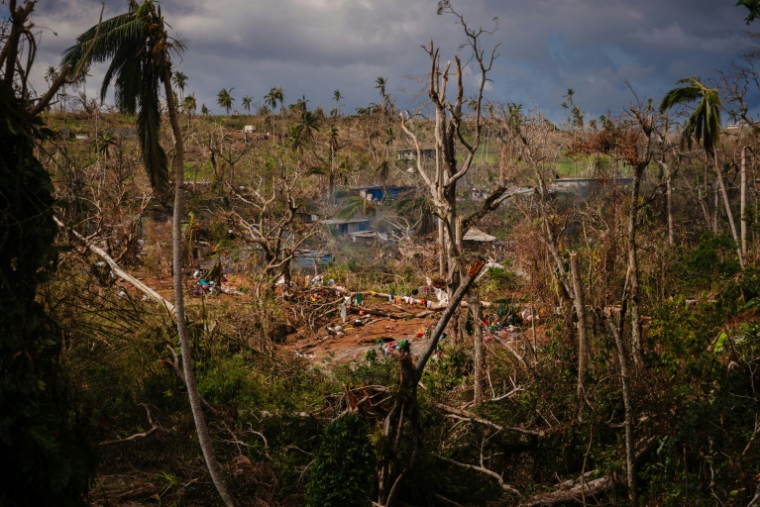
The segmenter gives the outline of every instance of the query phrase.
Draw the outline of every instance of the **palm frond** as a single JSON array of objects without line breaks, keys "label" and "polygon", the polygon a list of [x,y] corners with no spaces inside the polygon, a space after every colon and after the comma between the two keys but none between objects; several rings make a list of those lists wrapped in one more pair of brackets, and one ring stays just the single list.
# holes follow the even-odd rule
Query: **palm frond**
[{"label": "palm frond", "polygon": [[670,90],[663,99],[660,106],[660,111],[663,112],[676,106],[685,104],[700,100],[687,121],[682,134],[682,144],[686,143],[691,147],[693,137],[702,145],[707,155],[711,155],[720,139],[720,111],[722,104],[717,89],[710,89],[705,86],[695,77],[679,80],[679,83],[688,83],[688,85]]},{"label": "palm frond", "polygon": [[140,96],[140,106],[137,120],[138,132],[144,164],[153,188],[159,193],[168,187],[168,158],[159,141],[160,120],[158,80],[150,70],[150,66],[146,66],[146,72],[143,72],[142,92]]},{"label": "palm frond", "polygon": [[338,218],[349,220],[360,214],[370,216],[375,214],[376,209],[371,202],[364,198],[359,196],[348,196],[343,202],[343,207],[337,214]]},{"label": "palm frond", "polygon": [[691,86],[687,86],[683,87],[679,87],[669,90],[663,98],[659,108],[660,112],[663,113],[667,110],[679,105],[687,104],[701,98],[701,91]]},{"label": "palm frond", "polygon": [[93,62],[103,62],[112,59],[124,45],[131,46],[145,41],[144,19],[137,16],[135,12],[128,12],[102,22],[97,40],[95,36],[98,32],[98,27],[94,26],[78,37],[76,44],[64,51],[61,66],[71,65],[73,69],[82,68],[77,80],[82,81]]},{"label": "palm frond", "polygon": [[101,100],[105,99],[110,84],[115,74],[115,99],[117,107],[122,111],[131,114],[135,113],[142,80],[142,66],[143,62],[141,57],[142,47],[123,46],[116,54],[104,77],[101,89]]},{"label": "palm frond", "polygon": [[388,161],[385,160],[380,163],[376,169],[378,175],[382,181],[386,181],[390,175],[390,171],[391,167]]},{"label": "palm frond", "polygon": [[426,195],[415,192],[409,192],[403,194],[397,199],[388,203],[399,215],[406,216],[411,216],[418,213],[431,213],[434,208],[431,201]]}]

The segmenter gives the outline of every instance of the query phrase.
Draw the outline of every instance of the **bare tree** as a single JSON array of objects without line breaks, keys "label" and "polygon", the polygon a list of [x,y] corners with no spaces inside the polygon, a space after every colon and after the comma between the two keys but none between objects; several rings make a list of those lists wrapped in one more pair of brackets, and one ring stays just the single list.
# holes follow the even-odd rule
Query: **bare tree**
[{"label": "bare tree", "polygon": [[[498,43],[488,52],[483,48],[483,35],[493,35],[498,27],[496,18],[492,30],[470,28],[463,16],[454,11],[447,2],[439,5],[439,13],[447,13],[457,18],[465,34],[464,46],[472,52],[468,65],[472,65],[479,78],[479,84],[473,100],[469,102],[475,116],[468,120],[464,116],[465,92],[463,81],[464,66],[458,54],[454,53],[455,85],[453,97],[449,98],[447,89],[450,76],[451,60],[442,68],[440,49],[431,41],[428,46],[423,46],[430,60],[430,70],[428,75],[427,92],[435,111],[434,132],[436,157],[433,169],[428,171],[424,166],[418,137],[407,127],[403,113],[401,117],[401,127],[414,144],[416,151],[416,167],[430,198],[435,215],[439,221],[439,268],[441,276],[445,275],[450,299],[459,287],[464,263],[463,238],[467,231],[485,216],[497,209],[510,195],[503,179],[488,197],[484,200],[481,208],[464,217],[459,214],[457,208],[457,185],[469,172],[480,144],[484,121],[483,114],[483,96],[489,73],[498,55]],[[481,377],[484,360],[476,363],[476,377]],[[459,147],[463,148],[464,157],[460,164],[456,153]],[[458,329],[458,319],[454,323]]]},{"label": "bare tree", "polygon": [[[262,249],[265,264],[264,271],[265,275],[273,277],[278,274],[282,276],[286,286],[290,283],[291,277],[290,265],[297,249],[320,230],[319,222],[306,226],[299,221],[297,214],[299,207],[296,201],[297,186],[303,173],[297,172],[290,176],[282,174],[267,181],[261,177],[256,187],[250,190],[249,195],[245,197],[232,190],[234,197],[246,207],[230,214],[230,220],[233,226],[243,233],[245,239],[257,245]],[[273,286],[277,279],[272,279]]]},{"label": "bare tree", "polygon": [[471,266],[434,327],[427,332],[428,346],[414,363],[408,346],[399,348],[400,378],[399,395],[385,419],[383,426],[383,434],[385,441],[391,445],[391,451],[395,455],[399,450],[403,436],[407,435],[407,440],[411,440],[411,450],[401,470],[395,470],[390,460],[386,458],[380,459],[378,463],[378,504],[388,507],[395,505],[404,479],[415,465],[422,445],[422,430],[418,422],[417,389],[425,368],[436,349],[447,325],[485,264],[483,260],[477,259]]},{"label": "bare tree", "polygon": [[[466,217],[459,217],[456,203],[457,183],[469,172],[480,144],[483,121],[482,108],[485,85],[489,80],[488,75],[498,54],[498,43],[487,56],[481,39],[484,34],[492,35],[497,27],[491,30],[473,29],[468,26],[463,17],[446,5],[442,12],[449,12],[458,18],[466,37],[464,45],[472,51],[473,66],[477,68],[480,83],[473,101],[475,116],[467,123],[462,108],[464,101],[463,66],[458,54],[454,54],[456,89],[452,100],[447,95],[447,88],[450,75],[451,61],[441,70],[440,48],[434,46],[433,40],[428,46],[423,46],[430,59],[431,67],[429,72],[428,93],[435,111],[435,128],[436,160],[432,172],[425,169],[417,136],[408,128],[402,114],[401,127],[413,142],[417,151],[416,164],[417,170],[426,187],[441,225],[440,244],[450,295],[457,289],[462,267],[462,238],[469,228],[484,216],[496,209],[509,196],[503,183],[485,200],[482,208]],[[460,145],[466,153],[461,164],[457,158],[457,150]],[[466,122],[468,133],[463,132]]]}]

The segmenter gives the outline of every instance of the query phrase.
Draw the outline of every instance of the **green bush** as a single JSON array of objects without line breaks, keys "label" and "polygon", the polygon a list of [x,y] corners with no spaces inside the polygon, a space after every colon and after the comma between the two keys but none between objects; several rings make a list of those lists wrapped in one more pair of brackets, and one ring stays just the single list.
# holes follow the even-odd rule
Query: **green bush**
[{"label": "green bush", "polygon": [[322,442],[313,467],[311,478],[307,486],[307,507],[337,507],[370,506],[369,495],[373,477],[375,457],[368,435],[369,428],[363,420],[356,415],[350,414],[338,419],[325,429]]}]

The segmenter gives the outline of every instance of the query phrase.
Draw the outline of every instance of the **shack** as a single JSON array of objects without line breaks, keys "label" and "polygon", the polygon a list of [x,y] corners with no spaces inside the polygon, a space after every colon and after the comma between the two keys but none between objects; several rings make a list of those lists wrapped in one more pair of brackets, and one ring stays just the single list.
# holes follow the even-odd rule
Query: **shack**
[{"label": "shack", "polygon": [[462,238],[463,244],[466,249],[471,252],[476,252],[485,255],[487,254],[492,255],[496,252],[494,247],[498,244],[496,240],[497,238],[476,228],[470,228]]},{"label": "shack", "polygon": [[369,218],[354,218],[352,219],[332,219],[323,221],[322,223],[328,226],[334,231],[336,235],[344,236],[359,232],[371,231]]}]

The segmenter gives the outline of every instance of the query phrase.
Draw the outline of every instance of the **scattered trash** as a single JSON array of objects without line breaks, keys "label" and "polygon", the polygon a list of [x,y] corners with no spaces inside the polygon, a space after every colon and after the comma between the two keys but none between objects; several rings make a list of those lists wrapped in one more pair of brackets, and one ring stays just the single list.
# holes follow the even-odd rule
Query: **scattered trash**
[{"label": "scattered trash", "polygon": [[343,328],[340,325],[330,326],[329,325],[325,327],[328,332],[328,334],[333,335],[341,336],[344,334],[341,332]]}]

